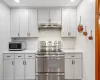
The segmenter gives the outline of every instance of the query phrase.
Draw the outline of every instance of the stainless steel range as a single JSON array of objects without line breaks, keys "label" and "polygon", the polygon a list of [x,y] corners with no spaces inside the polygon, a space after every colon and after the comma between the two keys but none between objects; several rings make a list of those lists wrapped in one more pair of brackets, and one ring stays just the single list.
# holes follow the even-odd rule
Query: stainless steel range
[{"label": "stainless steel range", "polygon": [[41,41],[40,43],[42,43],[42,45],[40,44],[40,49],[36,56],[36,79],[39,80],[64,80],[64,54],[65,53],[61,52],[61,47],[60,49],[61,45],[59,40],[58,43],[56,40],[55,42],[49,41],[50,42]]}]

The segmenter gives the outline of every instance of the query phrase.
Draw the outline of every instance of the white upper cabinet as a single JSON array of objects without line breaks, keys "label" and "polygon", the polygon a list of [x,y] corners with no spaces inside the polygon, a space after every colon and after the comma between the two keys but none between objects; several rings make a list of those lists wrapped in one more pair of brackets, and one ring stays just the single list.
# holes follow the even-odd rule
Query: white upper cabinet
[{"label": "white upper cabinet", "polygon": [[37,25],[37,10],[33,9],[32,9],[30,10],[29,11],[29,29],[28,30],[30,38],[31,37],[38,37],[39,35]]},{"label": "white upper cabinet", "polygon": [[28,17],[29,13],[27,9],[24,10],[23,8],[21,11],[20,9],[20,37],[27,37],[28,35],[28,24],[29,26],[28,21],[29,23]]},{"label": "white upper cabinet", "polygon": [[15,9],[11,10],[11,37],[38,37],[38,33],[37,20],[37,10],[35,9]]},{"label": "white upper cabinet", "polygon": [[61,9],[38,9],[38,23],[47,23],[51,22],[52,23],[56,23],[61,24]]},{"label": "white upper cabinet", "polygon": [[20,10],[19,10],[15,9],[17,10],[12,10],[11,13],[11,37],[19,37],[20,35]]},{"label": "white upper cabinet", "polygon": [[62,13],[61,15],[61,9],[50,9],[50,15],[51,23],[56,23],[61,24],[61,17]]},{"label": "white upper cabinet", "polygon": [[63,9],[62,12],[62,30],[61,37],[76,37],[77,27],[77,20],[76,9]]},{"label": "white upper cabinet", "polygon": [[61,36],[64,37],[68,37],[69,25],[69,14],[68,10],[63,10],[62,13],[62,29]]},{"label": "white upper cabinet", "polygon": [[69,16],[70,14],[70,20],[69,24],[70,24],[69,28],[70,36],[72,37],[76,37],[77,29],[77,16],[76,9],[70,9]]},{"label": "white upper cabinet", "polygon": [[50,16],[49,13],[49,9],[38,9],[38,23],[48,23],[49,21]]}]

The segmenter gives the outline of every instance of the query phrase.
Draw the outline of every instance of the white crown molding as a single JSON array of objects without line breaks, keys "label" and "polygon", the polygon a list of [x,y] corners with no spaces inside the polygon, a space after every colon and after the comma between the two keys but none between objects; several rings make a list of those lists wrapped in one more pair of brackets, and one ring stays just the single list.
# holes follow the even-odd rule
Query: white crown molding
[{"label": "white crown molding", "polygon": [[29,6],[31,7],[27,6],[14,6],[16,7],[11,7],[11,9],[25,9],[23,8],[28,9],[45,9],[52,8],[50,9],[54,8],[52,9],[57,8],[63,9],[64,8],[75,9],[78,7],[74,6],[58,6],[54,7],[53,5],[53,7],[49,6],[51,7],[47,6],[48,7],[44,6],[31,6],[33,7]]},{"label": "white crown molding", "polygon": [[81,4],[83,0],[81,0],[77,6],[77,7]]},{"label": "white crown molding", "polygon": [[11,8],[4,0],[0,0],[0,2],[4,4],[6,7]]}]

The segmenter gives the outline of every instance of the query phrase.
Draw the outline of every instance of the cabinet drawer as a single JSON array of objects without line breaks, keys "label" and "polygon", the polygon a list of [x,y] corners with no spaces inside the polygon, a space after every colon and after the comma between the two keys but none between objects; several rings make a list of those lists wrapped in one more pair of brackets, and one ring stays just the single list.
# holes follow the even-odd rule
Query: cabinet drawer
[{"label": "cabinet drawer", "polygon": [[25,58],[35,58],[35,54],[25,54]]},{"label": "cabinet drawer", "polygon": [[24,54],[15,54],[15,59],[20,59],[24,58]]},{"label": "cabinet drawer", "polygon": [[4,54],[3,57],[5,59],[13,59],[14,58],[14,54]]},{"label": "cabinet drawer", "polygon": [[82,54],[80,53],[66,53],[65,56],[65,58],[82,58]]}]

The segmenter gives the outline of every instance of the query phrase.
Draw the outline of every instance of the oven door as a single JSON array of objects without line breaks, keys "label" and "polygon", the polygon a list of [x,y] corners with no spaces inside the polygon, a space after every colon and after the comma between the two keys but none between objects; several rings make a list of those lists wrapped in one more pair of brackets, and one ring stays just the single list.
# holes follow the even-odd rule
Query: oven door
[{"label": "oven door", "polygon": [[64,55],[44,55],[44,61],[43,62],[44,66],[43,67],[45,68],[43,69],[45,73],[64,73]]},{"label": "oven door", "polygon": [[44,59],[43,55],[36,55],[36,73],[43,73],[44,72],[43,69],[43,65],[44,67],[43,63]]},{"label": "oven door", "polygon": [[60,73],[45,73],[41,74],[37,74],[36,76],[36,80],[64,80],[64,73],[58,74]]}]

